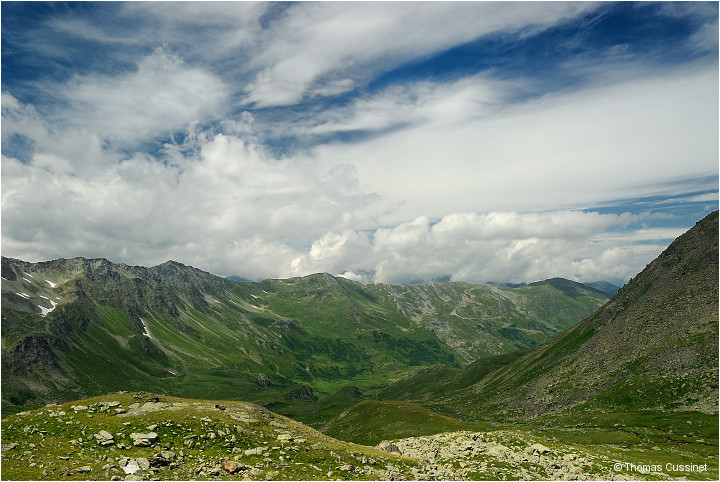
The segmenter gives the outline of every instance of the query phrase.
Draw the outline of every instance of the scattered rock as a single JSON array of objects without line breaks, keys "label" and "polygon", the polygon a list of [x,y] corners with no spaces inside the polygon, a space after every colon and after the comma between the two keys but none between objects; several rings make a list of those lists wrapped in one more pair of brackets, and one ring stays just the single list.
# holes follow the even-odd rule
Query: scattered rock
[{"label": "scattered rock", "polygon": [[235,461],[234,461],[228,460],[230,461],[224,461],[222,464],[222,468],[231,474],[233,474],[245,468],[245,466]]},{"label": "scattered rock", "polygon": [[272,387],[273,385],[267,374],[263,373],[260,373],[257,377],[255,381],[255,383],[259,385],[260,387],[265,388]]},{"label": "scattered rock", "polygon": [[130,436],[133,441],[133,445],[141,447],[150,446],[153,442],[157,440],[158,436],[156,432],[150,432],[148,433],[131,433]]},{"label": "scattered rock", "polygon": [[257,468],[254,468],[247,474],[251,477],[257,477],[261,476],[264,472],[261,470]]},{"label": "scattered rock", "polygon": [[12,442],[14,443],[3,444],[2,446],[2,450],[3,452],[11,450],[17,447],[18,445],[19,444]]},{"label": "scattered rock", "polygon": [[176,458],[176,455],[173,451],[164,450],[152,456],[150,461],[150,465],[155,466],[153,467],[168,465]]},{"label": "scattered rock", "polygon": [[532,455],[541,454],[545,454],[549,452],[550,450],[549,448],[541,444],[537,443],[535,443],[528,448],[529,453],[534,454]]},{"label": "scattered rock", "polygon": [[141,469],[138,463],[135,459],[126,459],[128,460],[123,459],[120,463],[121,467],[126,474],[133,474]]},{"label": "scattered rock", "polygon": [[388,453],[400,455],[402,455],[402,451],[392,442],[386,441],[384,441],[377,445],[377,448],[384,451]]},{"label": "scattered rock", "polygon": [[114,438],[112,434],[104,430],[102,430],[93,436],[96,438],[98,444],[102,446],[107,446],[115,444]]}]

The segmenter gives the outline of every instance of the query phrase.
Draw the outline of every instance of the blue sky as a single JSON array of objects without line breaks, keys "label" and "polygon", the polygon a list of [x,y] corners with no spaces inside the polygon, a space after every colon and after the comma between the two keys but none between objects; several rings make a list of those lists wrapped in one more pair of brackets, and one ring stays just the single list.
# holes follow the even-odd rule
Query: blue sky
[{"label": "blue sky", "polygon": [[104,257],[117,262],[151,265],[172,259],[219,274],[258,278],[295,276],[324,271],[354,279],[372,269],[377,281],[397,283],[443,277],[466,281],[529,282],[556,276],[582,281],[610,280],[620,284],[636,274],[680,234],[718,206],[718,2],[431,2],[261,3],[239,2],[2,2],[2,254],[31,261],[77,256]]}]

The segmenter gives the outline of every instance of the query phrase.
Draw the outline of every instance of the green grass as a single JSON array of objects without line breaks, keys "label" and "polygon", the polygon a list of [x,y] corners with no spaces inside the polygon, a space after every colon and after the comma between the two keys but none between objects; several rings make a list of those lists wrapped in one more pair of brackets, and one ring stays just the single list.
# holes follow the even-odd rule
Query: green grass
[{"label": "green grass", "polygon": [[323,426],[321,430],[331,436],[344,440],[367,445],[375,445],[384,440],[412,437],[464,430],[479,431],[491,429],[490,425],[482,423],[460,421],[434,412],[414,403],[409,402],[366,400],[351,407]]}]

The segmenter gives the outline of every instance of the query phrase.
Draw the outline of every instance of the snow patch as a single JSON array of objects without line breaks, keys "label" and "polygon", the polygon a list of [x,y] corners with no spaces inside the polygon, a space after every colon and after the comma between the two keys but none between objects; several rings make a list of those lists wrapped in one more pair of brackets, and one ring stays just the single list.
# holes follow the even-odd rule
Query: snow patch
[{"label": "snow patch", "polygon": [[15,294],[22,297],[29,299],[30,297],[29,295],[23,292],[19,292]]},{"label": "snow patch", "polygon": [[24,272],[24,274],[32,278],[34,276],[30,274],[31,273]]},{"label": "snow patch", "polygon": [[56,308],[57,304],[57,303],[43,296],[43,298],[48,299],[48,301],[52,304],[52,308],[46,308],[42,306],[38,305],[41,311],[41,316],[46,316]]},{"label": "snow patch", "polygon": [[44,280],[50,285],[51,288],[55,288],[57,285],[57,284],[52,282],[48,280]]},{"label": "snow patch", "polygon": [[23,280],[27,282],[31,282],[33,281],[27,278],[23,277]]},{"label": "snow patch", "polygon": [[259,299],[259,297],[251,293],[250,295],[256,299]]},{"label": "snow patch", "polygon": [[152,338],[152,337],[149,332],[147,324],[141,317],[140,320],[142,322],[144,329],[143,335],[149,337],[147,338]]}]

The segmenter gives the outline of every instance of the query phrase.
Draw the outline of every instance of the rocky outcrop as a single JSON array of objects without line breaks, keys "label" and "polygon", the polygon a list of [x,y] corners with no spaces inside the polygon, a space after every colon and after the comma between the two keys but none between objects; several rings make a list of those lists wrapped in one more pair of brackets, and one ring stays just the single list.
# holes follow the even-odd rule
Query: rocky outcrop
[{"label": "rocky outcrop", "polygon": [[423,437],[408,438],[379,444],[378,449],[397,451],[405,457],[410,457],[421,461],[423,466],[412,470],[414,480],[473,480],[477,478],[500,480],[641,480],[640,478],[610,470],[614,462],[611,458],[579,452],[570,446],[560,445],[553,449],[537,442],[533,443],[524,436],[515,432],[502,431],[482,433],[476,433],[463,431]]},{"label": "rocky outcrop", "polygon": [[286,399],[293,400],[298,400],[315,402],[319,399],[313,392],[312,388],[308,386],[303,386],[282,396]]}]

